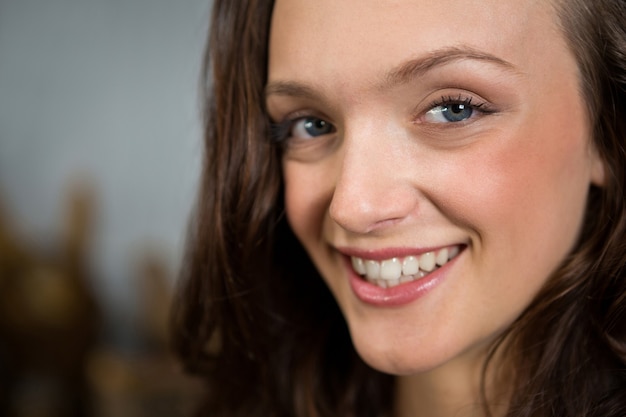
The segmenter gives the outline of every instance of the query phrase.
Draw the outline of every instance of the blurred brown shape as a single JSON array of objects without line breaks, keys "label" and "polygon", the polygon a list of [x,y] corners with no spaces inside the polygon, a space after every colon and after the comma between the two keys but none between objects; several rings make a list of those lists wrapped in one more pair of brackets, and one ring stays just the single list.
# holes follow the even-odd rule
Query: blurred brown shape
[{"label": "blurred brown shape", "polygon": [[174,280],[164,256],[154,246],[143,248],[135,260],[135,276],[137,287],[138,320],[134,337],[139,348],[131,352],[102,347],[90,356],[88,374],[94,391],[95,417],[179,417],[192,415],[200,390],[199,382],[184,374],[168,349],[168,323],[172,292],[170,285]]},{"label": "blurred brown shape", "polygon": [[180,417],[192,415],[201,389],[199,382],[191,379],[178,368],[174,359],[169,355],[150,352],[146,353],[124,354],[111,350],[104,349],[92,354],[89,364],[89,375],[94,391],[94,417]]},{"label": "blurred brown shape", "polygon": [[138,274],[139,314],[140,326],[143,330],[147,348],[162,353],[168,346],[168,330],[170,306],[172,293],[169,283],[173,281],[172,277],[164,258],[156,249],[145,250],[138,263]]},{"label": "blurred brown shape", "polygon": [[89,187],[79,185],[71,188],[67,201],[62,236],[54,247],[43,248],[25,244],[11,227],[8,215],[0,210],[0,415],[20,417],[74,417],[90,415],[84,362],[99,336],[99,313],[91,290],[86,258],[91,237],[94,211],[93,193]]}]

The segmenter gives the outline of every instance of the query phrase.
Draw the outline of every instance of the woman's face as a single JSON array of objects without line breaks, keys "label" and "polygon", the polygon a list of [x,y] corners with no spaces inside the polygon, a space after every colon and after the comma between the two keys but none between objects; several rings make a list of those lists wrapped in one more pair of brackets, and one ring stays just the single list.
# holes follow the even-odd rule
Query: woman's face
[{"label": "woman's face", "polygon": [[448,365],[469,363],[522,312],[574,245],[581,226],[589,185],[603,182],[603,169],[590,142],[590,128],[579,86],[577,66],[558,27],[555,12],[547,1],[487,0],[464,2],[453,0],[277,0],[271,26],[267,104],[274,126],[274,139],[283,143],[286,211],[291,226],[339,303],[358,353],[373,367],[394,374],[410,374]]}]

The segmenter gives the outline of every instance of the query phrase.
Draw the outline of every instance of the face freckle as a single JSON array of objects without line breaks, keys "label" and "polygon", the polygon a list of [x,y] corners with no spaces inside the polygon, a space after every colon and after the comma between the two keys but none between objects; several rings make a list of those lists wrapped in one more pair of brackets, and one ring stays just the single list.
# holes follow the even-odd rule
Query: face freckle
[{"label": "face freckle", "polygon": [[[272,120],[281,126],[286,210],[290,225],[334,295],[346,319],[356,350],[372,367],[403,376],[456,364],[468,364],[523,311],[575,244],[580,229],[590,184],[601,184],[601,163],[591,147],[586,105],[579,92],[576,62],[560,32],[551,5],[537,1],[489,0],[462,4],[450,0],[344,1],[277,0],[273,14],[269,50],[267,107]],[[402,262],[411,256],[424,261],[422,284],[394,282],[395,288],[381,288],[381,282],[366,283],[375,273],[357,271],[356,261],[394,273],[392,262]],[[458,249],[459,255],[429,267],[428,252],[438,255]]]}]

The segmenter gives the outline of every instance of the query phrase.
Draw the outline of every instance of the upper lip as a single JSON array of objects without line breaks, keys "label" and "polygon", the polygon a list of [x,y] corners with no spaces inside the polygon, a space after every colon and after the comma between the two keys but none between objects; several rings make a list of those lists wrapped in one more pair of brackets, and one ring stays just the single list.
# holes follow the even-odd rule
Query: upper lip
[{"label": "upper lip", "polygon": [[456,246],[462,247],[466,245],[462,243],[454,243],[450,244],[437,246],[413,248],[409,247],[393,247],[377,249],[366,249],[351,247],[336,247],[337,251],[347,256],[360,258],[369,260],[380,261],[393,258],[401,258],[411,256],[418,256],[422,254]]}]

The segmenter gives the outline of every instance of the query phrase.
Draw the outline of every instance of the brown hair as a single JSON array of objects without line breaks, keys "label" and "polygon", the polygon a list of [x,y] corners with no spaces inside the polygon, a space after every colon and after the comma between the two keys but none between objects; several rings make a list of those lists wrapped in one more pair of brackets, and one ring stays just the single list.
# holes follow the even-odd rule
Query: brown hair
[{"label": "brown hair", "polygon": [[509,416],[626,416],[626,117],[626,3],[622,0],[562,0],[556,5],[561,27],[579,66],[581,95],[587,101],[594,145],[605,163],[606,184],[600,189],[591,187],[583,230],[577,247],[517,321],[501,339],[507,338],[508,353],[514,357],[516,376]]},{"label": "brown hair", "polygon": [[[187,370],[204,378],[208,388],[199,414],[215,416],[384,416],[390,411],[393,378],[367,367],[355,352],[340,312],[331,295],[287,225],[283,212],[280,149],[268,143],[268,119],[264,107],[268,38],[273,0],[215,0],[205,64],[205,157],[201,187],[173,317],[174,346]],[[595,145],[606,164],[606,185],[590,190],[587,213],[579,244],[533,302],[494,347],[511,356],[515,371],[509,416],[626,416],[626,207],[626,5],[623,0],[561,0],[557,6],[562,28],[580,67],[582,96],[588,101]]]}]

